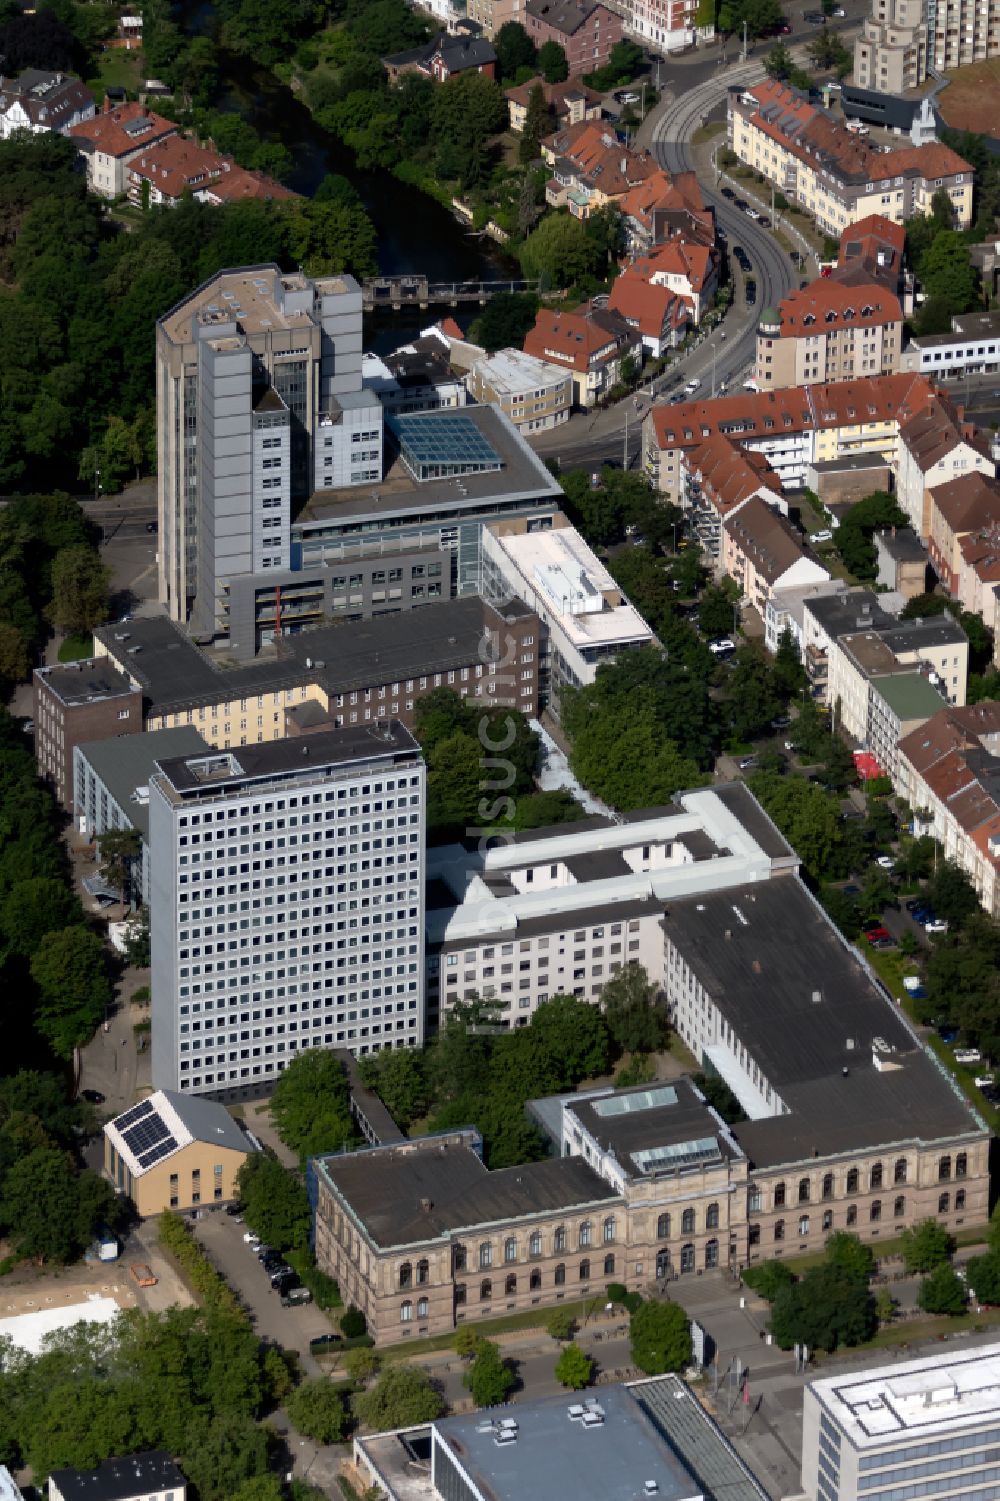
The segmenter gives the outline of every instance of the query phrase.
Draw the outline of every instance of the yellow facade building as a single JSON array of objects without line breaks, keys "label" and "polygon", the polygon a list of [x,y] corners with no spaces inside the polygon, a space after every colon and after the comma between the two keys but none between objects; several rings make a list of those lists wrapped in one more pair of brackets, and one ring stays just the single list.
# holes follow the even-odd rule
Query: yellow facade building
[{"label": "yellow facade building", "polygon": [[167,1210],[184,1211],[200,1206],[230,1202],[238,1198],[237,1175],[245,1160],[256,1148],[224,1106],[206,1098],[160,1090],[106,1124],[104,1131],[104,1171],[118,1193],[130,1199],[143,1219]]}]

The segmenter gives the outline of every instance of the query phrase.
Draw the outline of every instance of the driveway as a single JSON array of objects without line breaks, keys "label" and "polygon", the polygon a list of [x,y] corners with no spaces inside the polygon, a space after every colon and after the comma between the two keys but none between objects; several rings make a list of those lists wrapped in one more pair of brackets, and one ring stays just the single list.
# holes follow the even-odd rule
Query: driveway
[{"label": "driveway", "polygon": [[326,1315],[314,1304],[288,1308],[282,1308],[278,1294],[271,1289],[267,1275],[253,1252],[242,1240],[246,1226],[221,1211],[206,1212],[201,1219],[194,1222],[195,1235],[220,1273],[238,1295],[249,1312],[259,1338],[296,1352],[307,1375],[320,1375],[320,1367],[309,1352],[310,1340],[331,1330],[331,1324]]}]

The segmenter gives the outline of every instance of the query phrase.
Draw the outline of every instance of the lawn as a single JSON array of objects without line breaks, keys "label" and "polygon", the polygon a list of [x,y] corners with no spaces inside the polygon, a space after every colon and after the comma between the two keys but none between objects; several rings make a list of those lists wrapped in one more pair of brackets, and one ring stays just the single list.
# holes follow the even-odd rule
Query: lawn
[{"label": "lawn", "polygon": [[58,661],[64,663],[87,659],[93,655],[93,637],[89,634],[83,635],[74,635],[66,637],[58,648]]},{"label": "lawn", "polygon": [[123,48],[109,48],[100,54],[97,60],[98,65],[96,74],[85,81],[100,100],[108,88],[117,87],[125,88],[130,97],[135,98],[143,80],[143,53],[138,50],[129,51]]},{"label": "lawn", "polygon": [[727,127],[725,121],[714,121],[695,129],[692,138],[692,143],[696,145],[713,140],[719,135],[724,133]]},{"label": "lawn", "polygon": [[[551,1305],[523,1311],[494,1319],[468,1320],[458,1327],[472,1326],[487,1340],[500,1333],[526,1329],[542,1328],[552,1309]],[[383,1363],[395,1360],[408,1360],[418,1356],[452,1348],[457,1330],[453,1330],[444,1334],[415,1341],[406,1341],[378,1351]],[[604,1307],[607,1300],[602,1296],[557,1305],[572,1314],[579,1324],[584,1324],[589,1317]],[[336,1352],[330,1352],[338,1359]],[[554,1351],[557,1344],[553,1341]]]}]

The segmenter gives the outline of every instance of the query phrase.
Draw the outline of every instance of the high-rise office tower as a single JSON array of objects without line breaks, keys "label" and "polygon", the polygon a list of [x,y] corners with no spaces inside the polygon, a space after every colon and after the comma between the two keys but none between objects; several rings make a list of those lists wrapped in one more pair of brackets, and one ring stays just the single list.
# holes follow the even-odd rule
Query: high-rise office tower
[{"label": "high-rise office tower", "polygon": [[272,264],[218,273],[159,320],[157,330],[159,597],[171,616],[204,637],[225,639],[228,632],[228,579],[289,568],[291,518],[294,509],[316,489],[367,484],[382,479],[382,409],[376,396],[362,389],[362,293],[350,275],[313,280],[301,274],[285,275]]},{"label": "high-rise office tower", "polygon": [[921,85],[930,72],[960,68],[1000,54],[1000,0],[873,0],[871,12],[855,45],[853,82],[860,88],[898,95]]},{"label": "high-rise office tower", "polygon": [[392,720],[218,752],[163,760],[148,784],[151,864],[152,1066],[154,1086],[237,1099],[264,1090],[302,1050],[345,1047],[358,1054],[422,1044],[424,1023],[423,962],[425,770],[419,746],[404,727]]}]

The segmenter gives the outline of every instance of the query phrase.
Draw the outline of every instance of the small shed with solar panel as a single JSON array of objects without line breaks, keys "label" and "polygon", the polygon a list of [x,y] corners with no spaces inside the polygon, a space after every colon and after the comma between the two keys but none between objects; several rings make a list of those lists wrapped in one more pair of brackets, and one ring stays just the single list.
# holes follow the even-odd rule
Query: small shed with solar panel
[{"label": "small shed with solar panel", "polygon": [[105,1172],[118,1193],[131,1199],[140,1216],[146,1217],[170,1209],[180,1211],[229,1202],[237,1197],[236,1175],[248,1155],[255,1150],[253,1143],[224,1106],[207,1099],[161,1090],[123,1112],[105,1126]]}]

